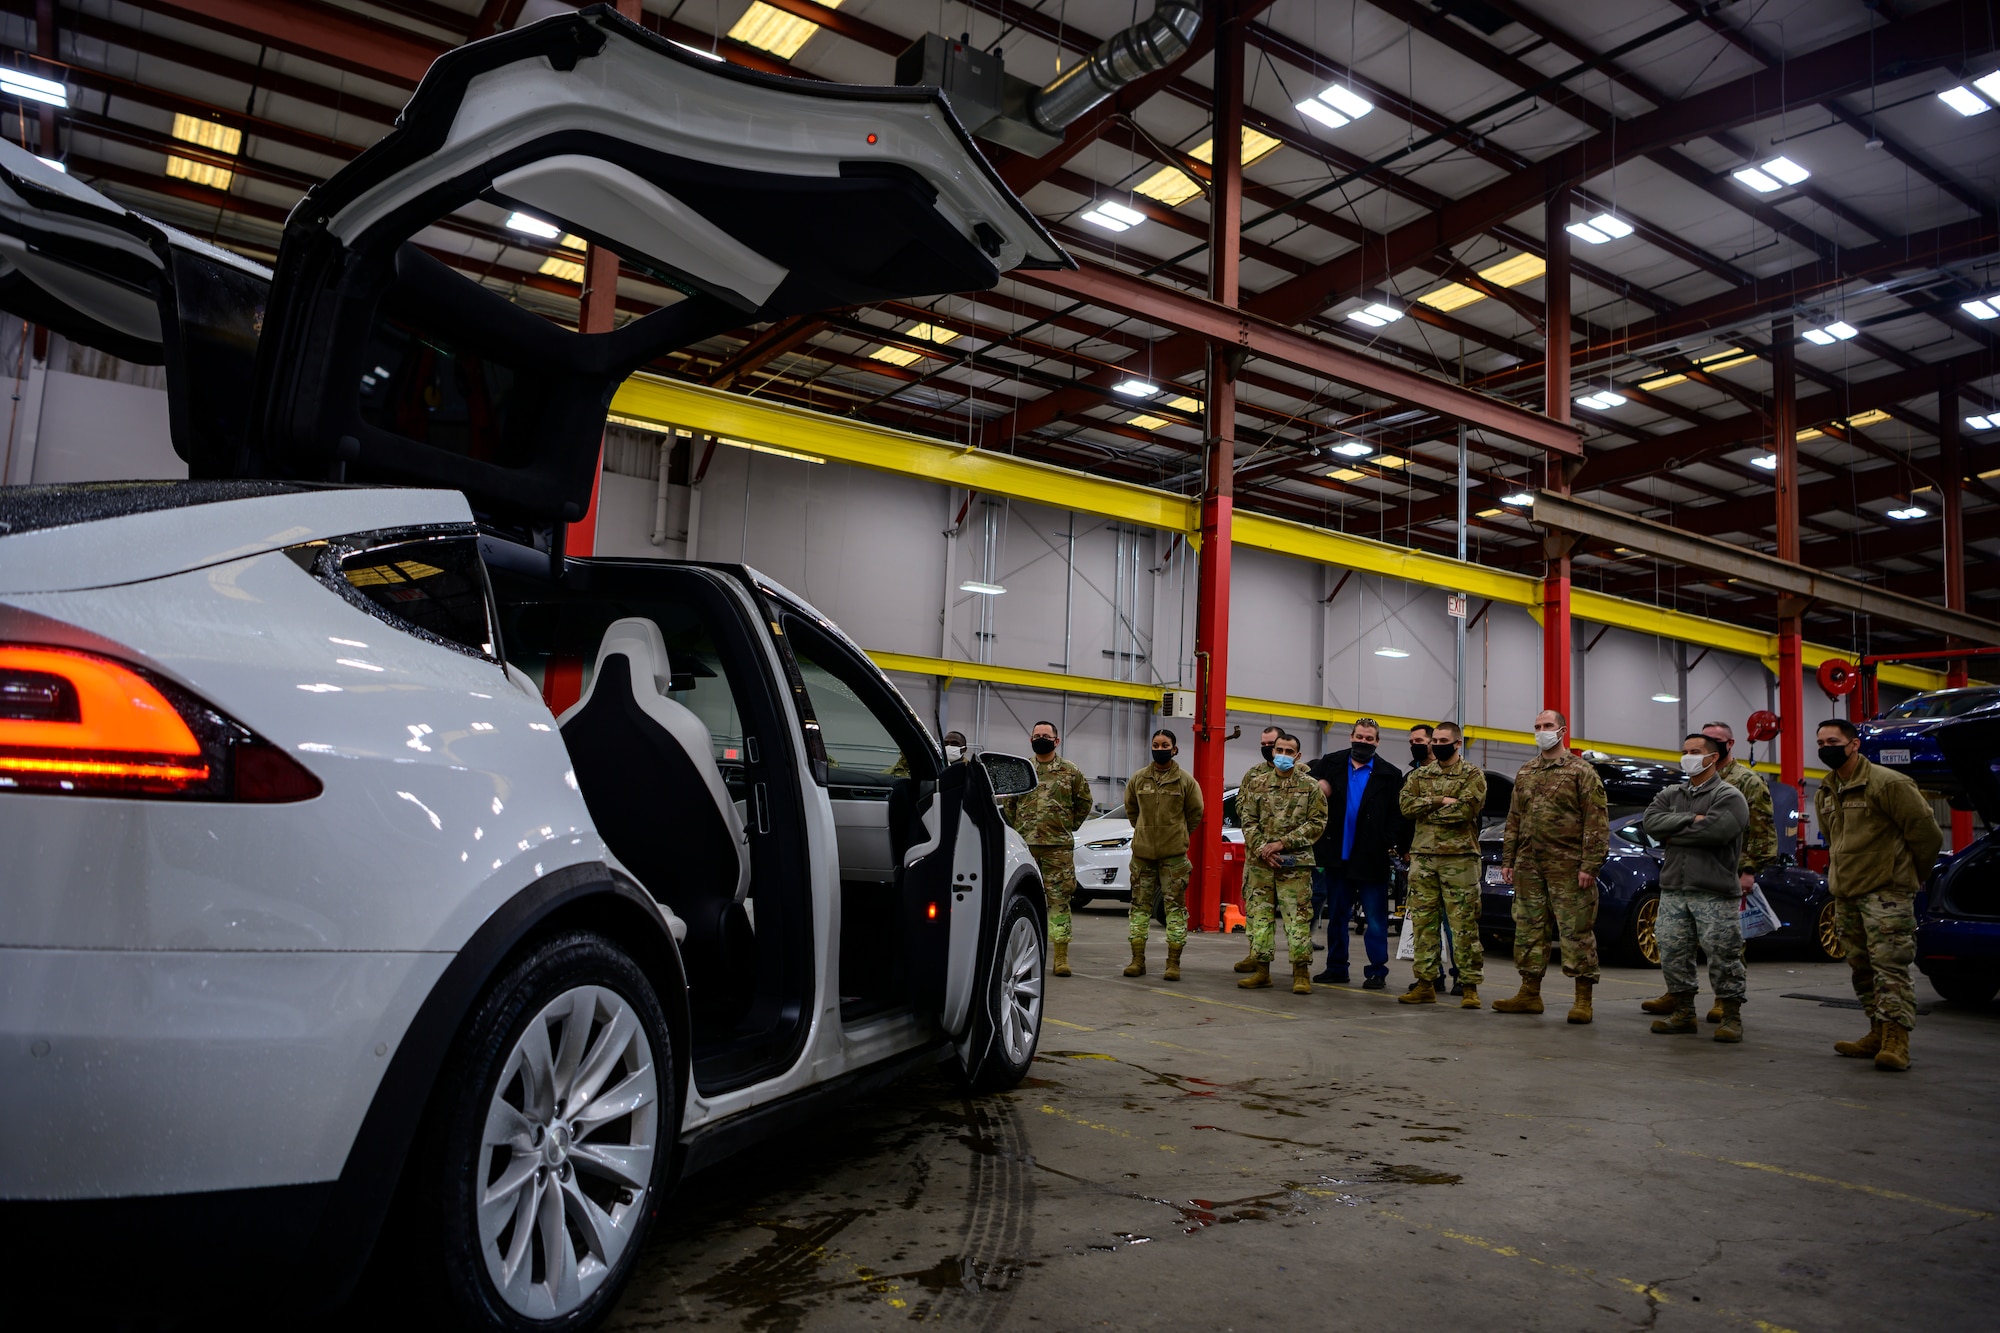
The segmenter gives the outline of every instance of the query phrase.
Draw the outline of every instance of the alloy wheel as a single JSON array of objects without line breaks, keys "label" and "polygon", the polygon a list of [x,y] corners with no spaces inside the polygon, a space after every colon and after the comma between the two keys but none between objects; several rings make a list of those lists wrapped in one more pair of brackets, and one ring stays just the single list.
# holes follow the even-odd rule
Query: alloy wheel
[{"label": "alloy wheel", "polygon": [[1842,961],[1846,956],[1838,925],[1838,915],[1835,902],[1830,900],[1821,907],[1816,924],[1816,940],[1823,957],[1832,961]]},{"label": "alloy wheel", "polygon": [[1010,1064],[1024,1065],[1032,1054],[1039,1028],[1044,986],[1044,969],[1042,945],[1037,923],[1026,914],[1016,919],[1007,939],[1000,982],[999,1035]]},{"label": "alloy wheel", "polygon": [[535,1319],[559,1318],[582,1306],[613,1271],[647,1210],[660,1129],[659,1081],[644,1028],[629,1001],[608,988],[585,985],[558,995],[529,1022],[506,1060],[488,1109],[479,1154],[477,1229],[486,1269],[499,1295],[516,1312]]},{"label": "alloy wheel", "polygon": [[1640,955],[1651,965],[1658,965],[1660,961],[1660,950],[1657,935],[1657,922],[1659,907],[1658,898],[1648,898],[1638,906],[1636,939]]}]

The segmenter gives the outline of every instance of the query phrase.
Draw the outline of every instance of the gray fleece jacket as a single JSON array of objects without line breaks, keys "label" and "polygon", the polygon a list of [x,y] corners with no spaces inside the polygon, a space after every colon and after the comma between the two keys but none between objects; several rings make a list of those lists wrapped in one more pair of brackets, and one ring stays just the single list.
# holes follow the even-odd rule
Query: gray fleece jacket
[{"label": "gray fleece jacket", "polygon": [[1686,782],[1664,790],[1653,799],[1642,821],[1644,832],[1664,848],[1664,863],[1660,879],[1661,890],[1735,896],[1740,892],[1738,875],[1741,846],[1749,815],[1747,803],[1741,792],[1717,775],[1698,786]]}]

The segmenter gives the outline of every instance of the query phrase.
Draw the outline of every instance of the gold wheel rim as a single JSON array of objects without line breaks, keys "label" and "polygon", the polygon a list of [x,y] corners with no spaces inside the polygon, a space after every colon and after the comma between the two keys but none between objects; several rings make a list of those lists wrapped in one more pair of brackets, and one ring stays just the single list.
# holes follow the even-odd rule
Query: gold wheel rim
[{"label": "gold wheel rim", "polygon": [[1657,932],[1658,898],[1649,898],[1641,904],[1638,910],[1637,938],[1640,952],[1649,964],[1657,965],[1660,960]]},{"label": "gold wheel rim", "polygon": [[1840,943],[1836,908],[1832,900],[1822,905],[1817,924],[1817,937],[1823,955],[1830,960],[1841,960],[1845,955]]}]

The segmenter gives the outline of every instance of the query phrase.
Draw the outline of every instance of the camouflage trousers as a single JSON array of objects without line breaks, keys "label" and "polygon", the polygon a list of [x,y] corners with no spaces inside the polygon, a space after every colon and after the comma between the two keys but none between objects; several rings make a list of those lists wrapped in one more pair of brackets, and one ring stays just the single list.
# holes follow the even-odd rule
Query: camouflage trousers
[{"label": "camouflage trousers", "polygon": [[1915,1005],[1910,969],[1915,953],[1914,895],[1885,888],[1853,898],[1836,898],[1836,922],[1851,970],[1853,988],[1870,1016],[1908,1029],[1914,1027]]},{"label": "camouflage trousers", "polygon": [[1563,975],[1593,982],[1599,981],[1599,962],[1595,926],[1599,901],[1597,887],[1581,888],[1578,883],[1579,865],[1573,860],[1551,857],[1522,859],[1514,865],[1512,915],[1515,926],[1514,959],[1521,976],[1540,978],[1546,974],[1550,939],[1560,939]]},{"label": "camouflage trousers", "polygon": [[1295,965],[1310,964],[1312,955],[1312,867],[1273,868],[1253,858],[1245,873],[1243,889],[1251,952],[1258,961],[1268,963],[1274,958],[1276,921],[1281,915],[1284,920],[1290,960]]},{"label": "camouflage trousers", "polygon": [[1075,874],[1073,845],[1030,845],[1029,850],[1039,868],[1045,889],[1048,913],[1048,939],[1051,944],[1068,944],[1072,935],[1072,899],[1077,887]]},{"label": "camouflage trousers", "polygon": [[1707,954],[1710,980],[1716,999],[1743,999],[1745,992],[1744,940],[1741,933],[1739,897],[1735,893],[1715,894],[1664,890],[1660,896],[1657,920],[1657,941],[1667,991],[1677,994],[1692,994],[1698,990],[1697,947]]},{"label": "camouflage trousers", "polygon": [[1191,862],[1185,854],[1158,858],[1132,857],[1130,865],[1131,903],[1129,913],[1129,937],[1132,943],[1143,945],[1148,938],[1155,902],[1164,894],[1167,944],[1171,947],[1183,947],[1187,933],[1186,894],[1191,874]]},{"label": "camouflage trousers", "polygon": [[1419,856],[1411,857],[1406,908],[1412,923],[1415,950],[1414,971],[1417,979],[1435,981],[1443,974],[1440,918],[1448,916],[1453,943],[1454,961],[1462,985],[1477,985],[1483,981],[1483,951],[1478,922],[1480,903],[1479,878],[1483,868],[1477,855]]}]

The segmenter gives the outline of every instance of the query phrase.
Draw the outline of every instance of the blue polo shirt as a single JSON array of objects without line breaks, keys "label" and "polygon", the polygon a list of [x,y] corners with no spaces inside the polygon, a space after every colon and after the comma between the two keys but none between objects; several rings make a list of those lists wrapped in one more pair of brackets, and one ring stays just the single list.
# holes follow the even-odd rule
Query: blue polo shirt
[{"label": "blue polo shirt", "polygon": [[1342,832],[1341,859],[1345,863],[1351,855],[1359,809],[1375,762],[1375,756],[1358,768],[1353,767],[1350,759],[1347,781],[1345,819]]}]

